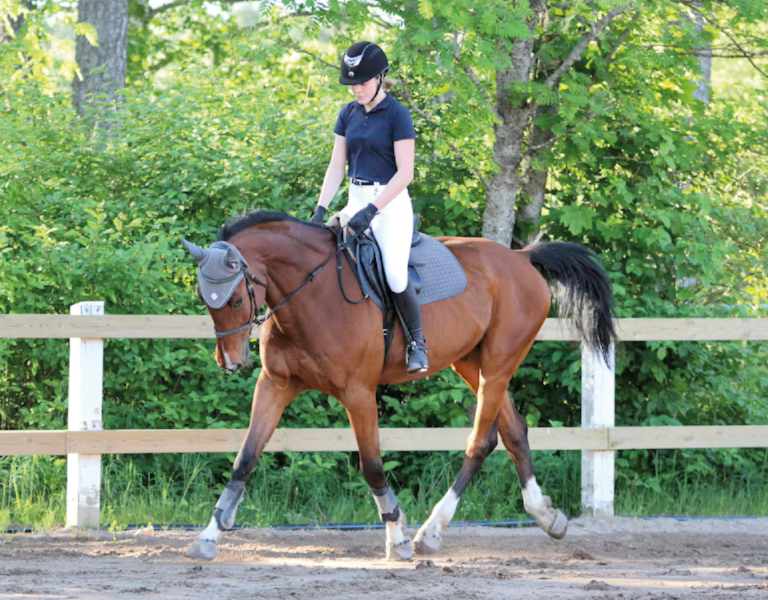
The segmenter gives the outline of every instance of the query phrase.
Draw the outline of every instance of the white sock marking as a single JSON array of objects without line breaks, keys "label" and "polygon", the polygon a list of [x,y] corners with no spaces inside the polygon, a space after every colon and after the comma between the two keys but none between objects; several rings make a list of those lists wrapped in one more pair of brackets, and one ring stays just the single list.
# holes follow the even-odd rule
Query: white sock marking
[{"label": "white sock marking", "polygon": [[386,538],[388,543],[392,546],[396,546],[400,544],[405,538],[403,531],[403,529],[398,522],[386,522]]},{"label": "white sock marking", "polygon": [[525,509],[528,512],[538,520],[541,517],[545,515],[548,508],[544,501],[541,490],[534,476],[528,480],[522,492]]},{"label": "white sock marking", "polygon": [[202,540],[208,541],[216,543],[220,532],[215,517],[212,517],[210,523],[206,528],[198,537]]},{"label": "white sock marking", "polygon": [[453,489],[449,489],[445,496],[442,498],[434,508],[427,522],[422,526],[423,534],[429,537],[439,537],[441,532],[452,519],[460,499]]}]

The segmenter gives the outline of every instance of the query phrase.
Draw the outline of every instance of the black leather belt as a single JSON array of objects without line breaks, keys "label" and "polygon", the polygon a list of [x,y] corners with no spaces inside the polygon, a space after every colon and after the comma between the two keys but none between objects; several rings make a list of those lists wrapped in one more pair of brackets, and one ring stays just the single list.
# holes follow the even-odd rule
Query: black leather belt
[{"label": "black leather belt", "polygon": [[370,186],[380,182],[373,182],[365,180],[354,178],[350,178],[350,183],[354,185],[363,186]]}]

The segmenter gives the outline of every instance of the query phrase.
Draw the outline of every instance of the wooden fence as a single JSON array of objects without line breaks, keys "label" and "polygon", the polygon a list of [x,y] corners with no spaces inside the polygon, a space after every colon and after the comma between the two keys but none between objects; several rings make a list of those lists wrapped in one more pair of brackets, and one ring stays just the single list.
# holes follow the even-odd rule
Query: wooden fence
[{"label": "wooden fence", "polygon": [[[70,338],[70,362],[68,430],[62,431],[0,431],[0,455],[68,455],[67,525],[99,526],[100,458],[105,453],[237,452],[246,430],[102,430],[103,338],[214,338],[212,323],[208,316],[104,316],[104,302],[85,302],[72,306],[70,315],[0,315],[0,338]],[[582,450],[582,509],[585,514],[604,516],[613,515],[615,451],[629,449],[768,447],[768,426],[615,427],[615,379],[613,369],[594,353],[582,352],[582,428],[532,428],[528,433],[532,450]],[[768,319],[619,319],[616,326],[622,341],[715,341],[768,339]],[[383,428],[380,433],[382,449],[392,451],[439,451],[464,450],[469,428],[415,429]],[[351,429],[278,429],[265,449],[269,451],[349,451],[357,449]],[[536,339],[556,341],[574,340],[565,322],[549,318]]]}]

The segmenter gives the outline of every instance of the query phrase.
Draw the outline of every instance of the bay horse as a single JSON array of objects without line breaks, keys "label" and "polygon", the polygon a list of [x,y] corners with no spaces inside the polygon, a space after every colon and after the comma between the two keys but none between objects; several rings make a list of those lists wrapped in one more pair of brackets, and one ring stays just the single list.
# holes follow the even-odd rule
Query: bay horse
[{"label": "bay horse", "polygon": [[[511,401],[507,390],[509,381],[531,347],[548,314],[551,301],[550,282],[556,295],[559,317],[569,317],[583,343],[606,356],[616,337],[613,322],[613,299],[608,278],[591,250],[576,243],[546,241],[516,251],[484,238],[438,237],[459,261],[467,277],[467,286],[460,294],[422,306],[423,329],[429,350],[429,371],[409,376],[405,368],[405,337],[398,325],[385,363],[381,312],[371,300],[355,304],[345,301],[341,285],[348,295],[363,296],[350,264],[341,261],[333,268],[339,241],[328,227],[309,223],[280,212],[254,211],[222,226],[218,241],[205,249],[183,241],[199,263],[198,294],[205,286],[203,265],[218,252],[233,271],[220,279],[230,286],[223,299],[216,292],[205,298],[217,335],[215,359],[224,370],[236,371],[248,362],[251,326],[262,323],[259,345],[262,368],[255,387],[248,430],[232,468],[231,478],[216,504],[210,523],[184,552],[193,559],[214,559],[219,533],[231,528],[250,473],[275,429],[285,407],[303,390],[313,389],[336,398],[346,410],[359,450],[361,469],[386,528],[386,557],[401,560],[438,551],[443,529],[452,519],[463,491],[497,443],[497,432],[518,471],[525,508],[547,534],[558,540],[566,534],[567,520],[537,485],[528,444],[526,423]],[[478,398],[474,421],[461,469],[452,485],[411,541],[405,516],[386,480],[379,447],[376,387],[381,384],[406,382],[436,373],[449,366],[459,374]],[[268,316],[257,316],[264,301],[270,309]]]}]

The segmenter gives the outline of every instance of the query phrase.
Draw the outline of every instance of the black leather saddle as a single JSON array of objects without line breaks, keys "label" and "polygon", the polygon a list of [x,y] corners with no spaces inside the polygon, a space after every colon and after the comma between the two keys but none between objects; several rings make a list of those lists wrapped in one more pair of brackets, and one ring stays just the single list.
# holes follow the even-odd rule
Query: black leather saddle
[{"label": "black leather saddle", "polygon": [[[377,306],[383,311],[393,303],[384,270],[383,258],[378,244],[372,235],[363,234],[355,237],[352,242],[349,252],[355,264],[363,293],[372,299]],[[422,234],[417,229],[419,217],[414,215],[414,224],[409,261],[409,278],[413,283],[418,295],[422,287],[422,281],[418,268],[425,265],[414,260],[414,249],[422,242]]]},{"label": "black leather saddle", "polygon": [[[417,292],[417,297],[421,305],[451,297],[463,291],[466,287],[466,276],[461,266],[450,250],[444,244],[432,237],[419,231],[418,226],[419,217],[415,215],[409,262],[409,276]],[[365,299],[370,298],[382,312],[384,317],[385,358],[391,340],[391,334],[396,316],[394,301],[386,279],[381,251],[374,237],[365,234],[354,236],[340,223],[338,215],[333,215],[327,225],[335,230],[340,243],[348,243],[347,256],[358,280]]]}]

